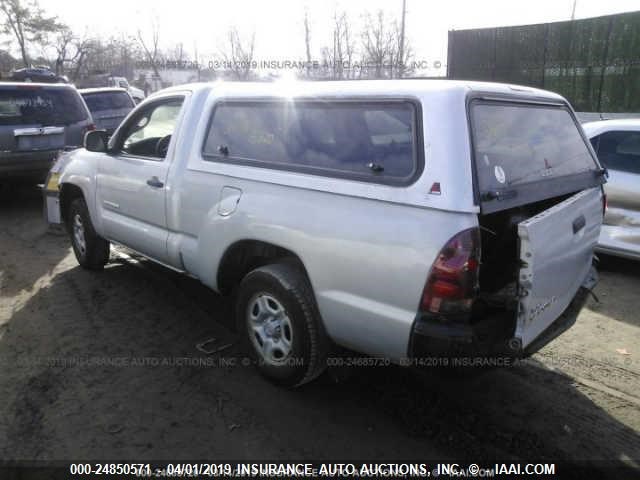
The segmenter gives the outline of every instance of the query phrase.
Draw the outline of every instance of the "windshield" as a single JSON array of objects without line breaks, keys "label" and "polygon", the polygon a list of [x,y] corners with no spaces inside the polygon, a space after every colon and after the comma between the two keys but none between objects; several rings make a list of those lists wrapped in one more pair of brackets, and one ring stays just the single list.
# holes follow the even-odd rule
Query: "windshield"
[{"label": "windshield", "polygon": [[86,120],[88,115],[77,92],[70,89],[38,87],[27,87],[16,89],[0,90],[0,125],[28,125],[32,124],[51,125],[66,125]]},{"label": "windshield", "polygon": [[132,109],[134,106],[133,102],[127,93],[115,91],[116,92],[106,92],[83,94],[83,97],[90,111],[93,112],[108,110],[123,109]]},{"label": "windshield", "polygon": [[496,102],[475,102],[472,107],[472,117],[477,175],[481,192],[500,190],[528,183],[571,175],[597,169],[597,166],[569,110],[563,107],[524,105],[520,105]]}]

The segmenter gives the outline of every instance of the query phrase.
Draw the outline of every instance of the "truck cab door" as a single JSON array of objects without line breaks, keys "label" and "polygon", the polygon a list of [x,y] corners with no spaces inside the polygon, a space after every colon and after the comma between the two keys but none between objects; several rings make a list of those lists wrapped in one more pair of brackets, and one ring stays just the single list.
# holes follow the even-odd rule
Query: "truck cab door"
[{"label": "truck cab door", "polygon": [[172,137],[184,98],[173,96],[160,99],[135,112],[117,132],[111,144],[110,153],[99,164],[97,177],[96,202],[102,216],[104,235],[108,239],[131,248],[162,263],[167,263],[168,258],[167,247],[166,183],[170,162],[167,154],[171,151]]}]

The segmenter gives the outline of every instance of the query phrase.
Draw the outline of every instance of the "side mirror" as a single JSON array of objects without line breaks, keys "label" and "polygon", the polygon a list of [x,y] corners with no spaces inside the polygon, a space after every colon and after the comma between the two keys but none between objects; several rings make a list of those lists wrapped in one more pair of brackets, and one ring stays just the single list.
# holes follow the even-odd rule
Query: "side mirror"
[{"label": "side mirror", "polygon": [[86,132],[84,139],[84,148],[89,151],[94,152],[101,152],[103,153],[108,151],[108,144],[109,136],[105,130],[94,130]]}]

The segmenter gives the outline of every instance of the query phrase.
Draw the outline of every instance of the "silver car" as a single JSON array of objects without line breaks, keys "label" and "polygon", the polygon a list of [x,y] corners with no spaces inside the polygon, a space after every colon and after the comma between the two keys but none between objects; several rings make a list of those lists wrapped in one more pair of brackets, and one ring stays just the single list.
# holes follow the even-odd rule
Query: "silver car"
[{"label": "silver car", "polygon": [[582,126],[590,139],[602,165],[608,169],[609,178],[605,190],[608,205],[597,248],[600,252],[632,259],[640,259],[640,119],[621,119],[590,122]]}]

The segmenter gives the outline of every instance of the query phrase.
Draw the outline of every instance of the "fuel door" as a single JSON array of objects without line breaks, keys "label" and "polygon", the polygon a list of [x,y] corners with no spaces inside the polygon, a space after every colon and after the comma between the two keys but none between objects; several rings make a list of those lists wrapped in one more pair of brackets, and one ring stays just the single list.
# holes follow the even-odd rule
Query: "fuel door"
[{"label": "fuel door", "polygon": [[243,191],[237,188],[228,186],[224,186],[221,192],[220,199],[218,205],[218,215],[225,217],[231,215],[235,211],[240,200]]}]

